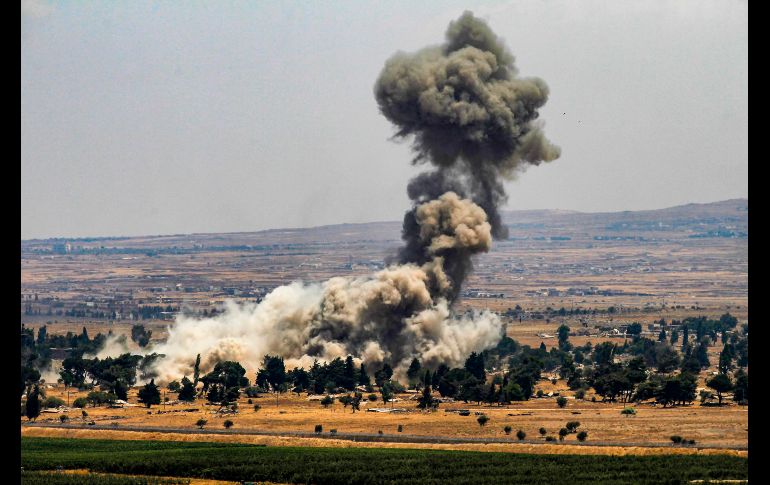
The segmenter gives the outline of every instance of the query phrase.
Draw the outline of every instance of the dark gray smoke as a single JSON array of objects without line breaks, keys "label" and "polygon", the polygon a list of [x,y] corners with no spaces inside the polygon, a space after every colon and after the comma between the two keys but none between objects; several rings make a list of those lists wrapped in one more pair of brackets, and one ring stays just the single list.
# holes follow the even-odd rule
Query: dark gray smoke
[{"label": "dark gray smoke", "polygon": [[[450,22],[444,45],[424,49],[412,54],[399,52],[388,60],[375,85],[375,94],[381,113],[397,127],[396,137],[413,137],[414,163],[429,163],[437,167],[435,171],[418,176],[409,185],[408,192],[415,205],[449,191],[468,197],[485,210],[495,238],[507,238],[507,229],[502,223],[498,208],[507,200],[502,181],[512,176],[517,169],[558,158],[560,150],[545,138],[537,122],[538,110],[548,99],[548,87],[540,78],[518,78],[513,56],[485,22],[466,11],[457,21]],[[426,258],[416,241],[413,210],[405,215],[403,235],[406,245],[399,253],[397,259],[401,262],[421,262]],[[448,271],[458,289],[470,269],[470,260],[460,261],[466,254],[447,255]]]},{"label": "dark gray smoke", "polygon": [[415,356],[428,368],[436,368],[439,364],[460,365],[470,352],[478,352],[498,344],[503,327],[500,317],[488,311],[458,318],[450,311],[472,266],[472,256],[490,250],[492,238],[506,236],[497,208],[507,199],[502,181],[520,167],[557,159],[560,150],[545,139],[536,121],[539,107],[546,101],[548,90],[542,80],[517,78],[513,57],[485,23],[467,13],[449,26],[444,45],[409,54],[399,53],[387,62],[374,89],[382,113],[398,127],[397,137],[413,137],[414,163],[431,163],[433,169],[414,178],[406,188],[413,205],[404,217],[403,232],[404,245],[386,269],[360,278],[336,277],[319,284],[294,283],[274,289],[260,304],[237,305],[231,302],[223,314],[202,320],[180,316],[170,329],[167,341],[153,350],[167,356],[156,365],[161,382],[190,372],[191,356],[201,353],[203,370],[222,360],[237,360],[254,370],[267,353],[285,357],[288,366],[310,366],[314,359],[328,360],[349,355],[370,366],[389,361],[398,376],[402,376]]}]

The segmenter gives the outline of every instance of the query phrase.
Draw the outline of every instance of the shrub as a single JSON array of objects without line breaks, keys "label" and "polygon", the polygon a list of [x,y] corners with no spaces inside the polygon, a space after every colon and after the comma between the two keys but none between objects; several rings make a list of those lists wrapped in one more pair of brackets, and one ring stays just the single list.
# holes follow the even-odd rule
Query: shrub
[{"label": "shrub", "polygon": [[199,419],[195,424],[197,426],[201,429],[207,424],[207,420],[203,419]]},{"label": "shrub", "polygon": [[403,425],[399,424],[397,428],[398,433],[399,432],[403,432]]},{"label": "shrub", "polygon": [[543,390],[542,389],[538,389],[536,395],[538,398],[542,398],[544,394]]},{"label": "shrub", "polygon": [[564,408],[565,407],[567,403],[567,399],[564,397],[558,397],[556,400],[557,404],[560,408]]},{"label": "shrub", "polygon": [[65,423],[70,418],[66,415],[61,415],[59,418],[59,419],[61,423]]},{"label": "shrub", "polygon": [[550,382],[551,382],[551,384],[555,385],[557,383],[557,379],[553,378],[552,378]]},{"label": "shrub", "polygon": [[378,399],[377,395],[372,393],[368,395],[368,400],[372,402],[376,402]]},{"label": "shrub", "polygon": [[253,406],[255,412],[259,411],[261,408],[262,407],[258,404],[255,404],[254,407]]},{"label": "shrub", "polygon": [[477,419],[478,424],[483,427],[489,420],[489,418],[485,415],[481,414]]},{"label": "shrub", "polygon": [[336,434],[337,432],[337,430],[335,429],[331,429],[330,432],[330,434]]},{"label": "shrub", "polygon": [[41,405],[45,408],[57,408],[65,405],[65,403],[62,399],[55,397],[51,396],[53,397],[49,397],[42,401]]},{"label": "shrub", "polygon": [[507,425],[503,428],[503,429],[506,435],[508,435],[510,434],[512,430],[511,426]]},{"label": "shrub", "polygon": [[580,389],[575,392],[575,398],[580,400],[584,399],[585,395],[585,391],[584,389]]},{"label": "shrub", "polygon": [[576,437],[577,437],[578,441],[583,442],[586,440],[588,434],[586,431],[582,431],[578,433]]},{"label": "shrub", "polygon": [[688,443],[689,445],[693,445],[697,442],[695,440],[691,439],[689,441],[688,439]]},{"label": "shrub", "polygon": [[559,437],[560,441],[563,441],[565,436],[568,434],[569,434],[569,430],[566,428],[564,427],[559,430]]},{"label": "shrub", "polygon": [[674,435],[670,437],[671,441],[675,444],[679,444],[682,443],[683,438],[682,437],[677,435]]},{"label": "shrub", "polygon": [[547,430],[543,427],[542,426],[539,430],[539,433],[543,436],[545,436],[547,434]]},{"label": "shrub", "polygon": [[321,433],[323,430],[323,426],[321,424],[317,424],[316,426],[315,424],[315,430],[314,428],[315,433]]},{"label": "shrub", "polygon": [[552,436],[546,436],[545,439],[545,441],[549,442],[553,442],[556,441],[556,438]]},{"label": "shrub", "polygon": [[227,419],[229,420],[225,420],[223,424],[226,429],[228,429],[232,427],[234,423],[232,422],[234,421]]},{"label": "shrub", "polygon": [[580,422],[576,421],[569,421],[571,422],[567,422],[566,427],[569,431],[571,433],[577,433],[576,429],[580,426]]},{"label": "shrub", "polygon": [[622,415],[634,415],[636,414],[636,410],[634,408],[630,407],[625,407],[621,412]]},{"label": "shrub", "polygon": [[253,404],[253,400],[249,398],[247,401],[248,404]]},{"label": "shrub", "polygon": [[82,408],[86,407],[87,403],[87,401],[84,397],[80,397],[76,399],[75,399],[73,403],[73,406],[77,408]]},{"label": "shrub", "polygon": [[320,402],[320,404],[326,408],[328,408],[334,401],[334,397],[333,399],[330,395],[326,395]]},{"label": "shrub", "polygon": [[591,397],[591,402],[596,402],[596,397],[595,395]]},{"label": "shrub", "polygon": [[378,430],[378,434],[381,435],[383,434],[383,431],[382,430]]},{"label": "shrub", "polygon": [[522,429],[518,430],[516,435],[519,440],[521,440],[525,439],[526,435],[526,434]]},{"label": "shrub", "polygon": [[81,412],[82,413],[82,417],[84,418],[88,417],[88,413],[87,413],[84,408]]}]

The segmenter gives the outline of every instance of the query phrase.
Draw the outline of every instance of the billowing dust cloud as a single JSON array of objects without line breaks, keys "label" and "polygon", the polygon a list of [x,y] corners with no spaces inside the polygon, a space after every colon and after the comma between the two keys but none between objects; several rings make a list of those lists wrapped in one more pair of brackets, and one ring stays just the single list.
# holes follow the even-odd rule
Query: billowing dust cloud
[{"label": "billowing dust cloud", "polygon": [[258,368],[265,354],[284,356],[288,368],[311,365],[314,359],[325,361],[350,355],[374,370],[384,361],[392,365],[397,376],[402,376],[414,356],[431,369],[441,363],[460,366],[469,353],[493,347],[501,338],[502,324],[497,315],[487,311],[458,316],[451,309],[472,266],[473,255],[490,250],[492,238],[507,237],[498,208],[507,199],[502,182],[523,167],[557,159],[560,150],[545,139],[538,121],[538,110],[547,100],[548,88],[540,78],[518,78],[512,55],[485,23],[467,12],[448,26],[445,44],[409,54],[399,53],[388,60],[375,84],[374,93],[382,114],[397,127],[396,137],[412,137],[415,163],[430,163],[431,170],[414,178],[406,189],[413,205],[404,218],[402,234],[405,245],[387,261],[389,267],[366,277],[336,277],[319,284],[294,283],[274,289],[260,304],[227,304],[225,312],[213,318],[201,319],[180,316],[170,329],[167,341],[151,349],[166,356],[156,366],[161,382],[190,375],[195,357],[200,352],[204,372],[220,360],[236,360],[252,371]]}]

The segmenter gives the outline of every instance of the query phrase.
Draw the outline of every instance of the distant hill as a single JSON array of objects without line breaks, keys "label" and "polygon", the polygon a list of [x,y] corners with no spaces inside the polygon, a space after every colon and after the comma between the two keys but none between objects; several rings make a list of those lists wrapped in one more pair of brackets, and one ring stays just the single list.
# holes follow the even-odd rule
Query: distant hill
[{"label": "distant hill", "polygon": [[[509,227],[511,239],[553,237],[578,238],[611,238],[632,237],[641,234],[645,237],[687,238],[710,237],[748,237],[748,199],[733,199],[712,203],[690,204],[654,210],[589,213],[560,210],[538,210],[502,211],[503,221]],[[96,238],[25,240],[21,242],[22,252],[38,252],[56,245],[60,252],[67,243],[73,248],[161,248],[196,249],[261,248],[272,245],[325,244],[356,241],[379,244],[394,245],[400,241],[401,221],[385,221],[367,223],[331,225],[307,228],[274,229],[254,232],[173,235],[118,238]]]}]

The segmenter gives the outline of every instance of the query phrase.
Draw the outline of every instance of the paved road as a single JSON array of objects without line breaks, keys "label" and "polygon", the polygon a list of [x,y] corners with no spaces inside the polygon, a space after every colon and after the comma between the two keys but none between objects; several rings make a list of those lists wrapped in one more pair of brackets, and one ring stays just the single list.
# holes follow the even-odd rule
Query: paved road
[{"label": "paved road", "polygon": [[[280,436],[287,437],[333,439],[363,442],[427,443],[436,444],[458,444],[479,443],[483,444],[502,443],[519,443],[539,445],[546,444],[613,447],[673,448],[672,443],[602,442],[592,441],[580,442],[573,440],[566,442],[546,442],[542,440],[518,440],[514,437],[508,438],[484,438],[397,434],[335,433],[317,433],[294,431],[266,431],[242,429],[210,429],[155,427],[148,426],[106,425],[98,425],[46,423],[22,423],[22,426],[46,428],[100,430],[190,434],[235,435]],[[706,449],[747,450],[748,446],[728,446],[713,444],[700,444],[691,448]]]}]

